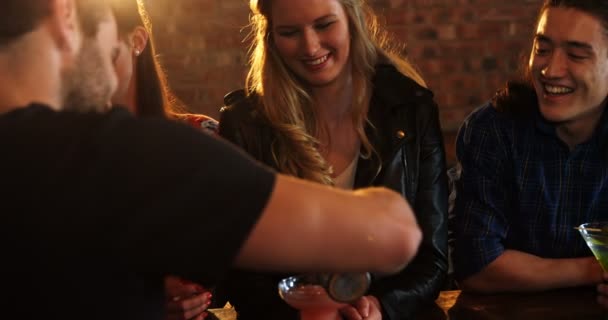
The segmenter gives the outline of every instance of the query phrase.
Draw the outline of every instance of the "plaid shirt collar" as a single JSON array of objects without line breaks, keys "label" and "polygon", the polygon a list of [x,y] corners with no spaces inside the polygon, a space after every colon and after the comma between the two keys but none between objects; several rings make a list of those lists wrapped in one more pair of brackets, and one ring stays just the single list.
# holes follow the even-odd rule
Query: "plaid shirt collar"
[{"label": "plaid shirt collar", "polygon": [[[584,143],[595,143],[598,145],[599,149],[604,155],[605,158],[608,162],[608,112],[606,112],[606,106],[602,113],[601,118],[593,135],[590,140]],[[548,135],[554,137],[562,143],[561,139],[557,136],[555,125],[545,119],[537,108],[534,114],[535,120],[535,128],[542,134]]]}]

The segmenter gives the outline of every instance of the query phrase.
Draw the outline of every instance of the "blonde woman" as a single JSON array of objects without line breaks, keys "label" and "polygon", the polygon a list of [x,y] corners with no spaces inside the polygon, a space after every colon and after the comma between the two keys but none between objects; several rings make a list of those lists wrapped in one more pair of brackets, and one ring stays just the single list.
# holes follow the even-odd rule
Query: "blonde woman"
[{"label": "blonde woman", "polygon": [[[256,158],[284,173],[346,189],[353,189],[374,185],[384,186],[400,192],[413,206],[425,237],[414,261],[400,275],[375,279],[368,295],[340,311],[344,319],[401,319],[411,317],[417,307],[433,301],[443,284],[447,267],[447,188],[443,142],[438,119],[438,109],[422,78],[411,64],[390,47],[388,38],[377,26],[374,14],[362,0],[251,0],[252,22],[255,37],[251,53],[251,64],[245,89],[227,95],[220,122],[220,134],[244,149]],[[217,290],[216,298],[231,300],[243,320],[256,319],[297,319],[297,313],[280,300],[276,292],[277,281],[285,275],[235,272]],[[370,212],[369,223],[374,223],[374,213]]]}]

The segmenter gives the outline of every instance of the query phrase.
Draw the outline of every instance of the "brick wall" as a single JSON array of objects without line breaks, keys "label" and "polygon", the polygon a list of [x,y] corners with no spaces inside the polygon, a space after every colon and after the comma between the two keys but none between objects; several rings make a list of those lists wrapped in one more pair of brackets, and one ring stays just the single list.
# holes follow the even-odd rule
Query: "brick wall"
[{"label": "brick wall", "polygon": [[[490,97],[516,70],[523,54],[529,50],[534,21],[541,0],[369,0],[392,34],[405,43],[408,56],[418,67],[436,96],[440,109],[441,124],[445,134],[449,163],[453,162],[453,138],[456,131],[468,113]],[[170,84],[177,95],[195,112],[205,113],[217,117],[224,93],[243,86],[247,63],[248,5],[248,0],[147,0],[148,8],[152,17],[157,48],[168,75]]]}]

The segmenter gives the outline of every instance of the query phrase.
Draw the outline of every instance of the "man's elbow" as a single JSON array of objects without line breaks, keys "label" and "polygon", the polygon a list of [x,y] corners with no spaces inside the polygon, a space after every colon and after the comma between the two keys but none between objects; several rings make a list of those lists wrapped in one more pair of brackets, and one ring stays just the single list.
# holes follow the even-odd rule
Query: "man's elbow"
[{"label": "man's elbow", "polygon": [[414,214],[408,202],[399,194],[388,189],[376,188],[373,193],[382,204],[381,211],[385,213],[373,223],[373,228],[375,247],[374,252],[378,262],[376,265],[377,272],[393,274],[401,270],[415,257],[422,239],[422,233],[418,225]]},{"label": "man's elbow", "polygon": [[407,231],[403,234],[405,234],[404,245],[404,258],[406,264],[413,260],[417,253],[423,237],[422,231],[417,224],[411,225],[413,226],[408,226]]},{"label": "man's elbow", "polygon": [[422,232],[416,223],[403,225],[400,231],[393,238],[394,244],[389,252],[389,260],[382,272],[389,273],[394,273],[398,272],[404,268],[413,260],[417,253],[420,244],[422,240]]},{"label": "man's elbow", "polygon": [[461,281],[458,281],[458,285],[460,289],[464,292],[475,293],[488,294],[493,293],[497,291],[492,285],[493,282],[486,279],[482,275],[478,273],[470,276]]}]

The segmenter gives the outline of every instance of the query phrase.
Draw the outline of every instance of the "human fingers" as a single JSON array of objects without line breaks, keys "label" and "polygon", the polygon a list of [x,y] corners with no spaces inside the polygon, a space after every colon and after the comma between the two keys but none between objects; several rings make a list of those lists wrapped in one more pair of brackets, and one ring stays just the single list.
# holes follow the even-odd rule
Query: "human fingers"
[{"label": "human fingers", "polygon": [[[189,298],[172,300],[167,303],[167,313],[173,315],[185,315],[180,318],[190,319],[196,316],[205,310],[210,305],[212,296],[210,292],[206,292],[201,294],[193,296]],[[181,317],[177,317],[178,319]]]},{"label": "human fingers", "polygon": [[208,290],[200,285],[185,279],[175,276],[170,275],[165,277],[165,291],[168,298],[174,300],[175,297],[184,298],[190,297],[190,296],[202,293]]},{"label": "human fingers", "polygon": [[344,320],[363,320],[363,317],[355,307],[350,305],[348,305],[339,309],[339,312],[342,316]]},{"label": "human fingers", "polygon": [[204,312],[203,312],[194,318],[193,320],[203,320],[207,318],[208,314],[208,312],[206,311]]},{"label": "human fingers", "polygon": [[354,304],[355,308],[358,310],[359,314],[363,317],[368,317],[370,312],[370,301],[365,297],[360,297]]}]

